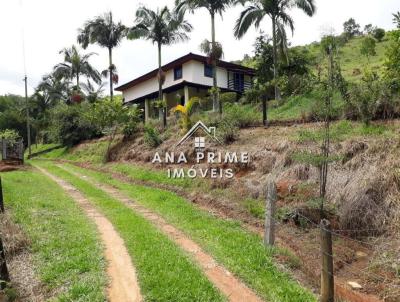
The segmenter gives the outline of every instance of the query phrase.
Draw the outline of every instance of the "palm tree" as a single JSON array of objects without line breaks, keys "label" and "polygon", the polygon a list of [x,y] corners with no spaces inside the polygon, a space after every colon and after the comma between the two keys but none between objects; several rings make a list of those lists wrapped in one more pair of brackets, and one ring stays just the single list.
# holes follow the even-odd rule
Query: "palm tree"
[{"label": "palm tree", "polygon": [[[187,33],[191,32],[192,28],[191,24],[184,19],[184,12],[171,12],[166,6],[156,11],[150,9],[143,6],[137,10],[135,24],[128,32],[128,39],[135,39],[142,38],[150,41],[154,44],[157,44],[158,50],[158,71],[159,93],[159,100],[162,100],[162,88],[164,75],[162,69],[162,61],[161,54],[163,45],[168,45],[188,40],[189,38]],[[166,110],[164,107],[163,114],[163,126],[166,127]],[[162,106],[165,107],[166,103]]]},{"label": "palm tree", "polygon": [[234,30],[235,36],[239,39],[243,37],[253,23],[257,29],[265,16],[269,16],[272,22],[273,50],[274,79],[275,93],[275,98],[279,100],[279,90],[276,81],[278,77],[278,45],[285,46],[286,42],[286,37],[285,26],[289,26],[292,32],[294,31],[294,22],[292,18],[287,12],[290,8],[295,7],[299,8],[309,16],[313,16],[316,9],[314,0],[245,0],[240,1],[244,6],[247,1],[251,3],[241,13],[236,23]]},{"label": "palm tree", "polygon": [[220,110],[219,101],[219,97],[217,92],[218,88],[217,83],[217,74],[218,46],[215,37],[216,33],[215,28],[215,16],[219,13],[222,17],[222,13],[236,1],[233,0],[176,0],[176,10],[186,12],[184,11],[188,10],[193,13],[197,9],[204,8],[208,10],[210,14],[211,18],[211,43],[212,49],[210,58],[212,63],[213,69],[213,109],[216,113],[216,111]]},{"label": "palm tree", "polygon": [[102,16],[98,16],[92,20],[87,21],[82,29],[79,29],[79,34],[77,40],[85,50],[89,44],[97,44],[108,49],[109,59],[109,64],[108,71],[110,90],[110,96],[113,100],[113,84],[117,82],[118,78],[114,76],[113,71],[114,73],[115,67],[113,64],[112,55],[113,48],[117,47],[125,36],[126,31],[126,27],[120,22],[114,23],[113,19],[112,12],[108,12]]},{"label": "palm tree", "polygon": [[400,30],[400,11],[397,11],[399,12],[393,14],[393,23],[396,24],[397,28],[399,28]]},{"label": "palm tree", "polygon": [[200,103],[200,99],[197,97],[193,97],[184,105],[186,106],[178,105],[170,110],[174,113],[179,113],[181,117],[180,124],[183,133],[185,133],[190,130],[191,126],[192,128],[192,123],[191,116],[194,112],[195,105]]},{"label": "palm tree", "polygon": [[97,83],[97,84],[101,83],[101,77],[98,71],[89,63],[89,58],[95,53],[81,54],[74,45],[70,48],[65,48],[59,52],[64,55],[64,62],[57,64],[54,68],[54,78],[61,79],[76,80],[76,88],[79,92],[80,86],[80,75],[85,76],[89,79],[91,79]]}]

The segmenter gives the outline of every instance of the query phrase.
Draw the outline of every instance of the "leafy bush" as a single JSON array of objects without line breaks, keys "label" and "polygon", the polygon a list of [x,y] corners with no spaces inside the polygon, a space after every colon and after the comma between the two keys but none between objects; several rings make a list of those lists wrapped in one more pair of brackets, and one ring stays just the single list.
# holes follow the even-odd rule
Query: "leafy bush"
[{"label": "leafy bush", "polygon": [[225,93],[221,93],[220,96],[220,102],[223,104],[229,103],[231,104],[236,102],[237,100],[237,96],[238,96],[236,92],[227,92]]},{"label": "leafy bush", "polygon": [[383,39],[385,35],[385,30],[381,28],[377,28],[373,30],[372,34],[375,39],[379,42],[381,42]]},{"label": "leafy bush", "polygon": [[157,129],[149,125],[145,125],[144,130],[144,141],[149,147],[154,148],[158,147],[162,142],[160,135]]},{"label": "leafy bush", "polygon": [[221,139],[223,143],[228,144],[234,141],[238,138],[239,132],[239,128],[238,123],[232,116],[226,115],[219,121],[218,126],[218,135],[220,139]]},{"label": "leafy bush", "polygon": [[242,128],[257,124],[257,123],[261,122],[261,116],[260,112],[255,105],[249,104],[240,104],[236,103],[234,104],[226,104],[224,110],[224,116],[228,118],[229,120],[234,121],[238,128]]},{"label": "leafy bush", "polygon": [[16,130],[12,129],[6,129],[1,131],[0,132],[0,139],[5,139],[11,142],[11,143],[15,143],[19,138],[20,140],[20,136],[19,134]]},{"label": "leafy bush", "polygon": [[84,140],[95,138],[101,135],[100,129],[88,119],[87,112],[91,111],[91,105],[87,103],[68,105],[62,103],[52,109],[50,115],[52,120],[50,133],[53,141],[57,141],[66,146],[72,146],[77,144]]}]

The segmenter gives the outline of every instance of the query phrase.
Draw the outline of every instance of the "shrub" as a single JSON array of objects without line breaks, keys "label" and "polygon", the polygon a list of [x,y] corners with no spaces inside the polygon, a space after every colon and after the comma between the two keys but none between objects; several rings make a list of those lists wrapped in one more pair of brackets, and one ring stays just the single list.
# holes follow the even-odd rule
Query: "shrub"
[{"label": "shrub", "polygon": [[220,96],[220,102],[223,104],[229,103],[231,104],[236,102],[237,100],[237,96],[238,96],[236,92],[227,92],[225,93],[221,93]]},{"label": "shrub", "polygon": [[65,146],[72,146],[77,144],[84,140],[95,138],[101,135],[99,128],[89,120],[87,114],[91,109],[91,105],[87,103],[68,105],[62,103],[52,109],[51,114],[52,121],[50,133],[54,141],[58,141]]},{"label": "shrub", "polygon": [[11,143],[15,143],[19,138],[20,140],[20,136],[19,134],[16,130],[12,129],[6,129],[1,131],[0,132],[0,139],[5,139],[11,142]]},{"label": "shrub", "polygon": [[229,120],[234,121],[237,127],[242,128],[257,124],[259,122],[261,122],[261,118],[260,111],[256,110],[256,106],[251,104],[240,104],[234,103],[236,104],[226,104],[224,110],[224,114]]},{"label": "shrub", "polygon": [[157,129],[151,126],[147,125],[145,125],[144,130],[144,141],[149,147],[154,148],[158,147],[162,142],[160,135]]},{"label": "shrub", "polygon": [[218,135],[220,139],[221,139],[223,143],[228,144],[234,141],[238,138],[239,131],[238,122],[234,120],[231,116],[224,116],[220,121],[218,124]]},{"label": "shrub", "polygon": [[385,30],[381,28],[377,28],[373,30],[372,34],[375,39],[379,42],[381,42],[383,39],[385,35]]}]

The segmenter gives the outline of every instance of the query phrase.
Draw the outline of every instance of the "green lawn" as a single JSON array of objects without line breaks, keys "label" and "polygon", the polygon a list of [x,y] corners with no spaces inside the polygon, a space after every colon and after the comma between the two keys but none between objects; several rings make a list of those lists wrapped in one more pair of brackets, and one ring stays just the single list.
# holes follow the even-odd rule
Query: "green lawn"
[{"label": "green lawn", "polygon": [[53,174],[66,180],[76,187],[92,202],[97,206],[112,223],[123,239],[137,269],[140,286],[146,301],[221,301],[225,300],[202,273],[198,267],[193,263],[185,253],[150,223],[132,210],[104,192],[85,181],[74,176],[50,162],[43,162],[35,161],[35,163],[47,169]]},{"label": "green lawn", "polygon": [[273,260],[274,253],[279,252],[276,248],[266,250],[260,237],[256,234],[247,231],[236,221],[217,218],[206,212],[199,209],[184,199],[171,192],[122,182],[114,179],[104,173],[96,172],[67,164],[63,166],[72,171],[77,171],[92,177],[102,183],[113,185],[144,206],[163,216],[168,222],[178,227],[199,244],[230,270],[242,279],[268,301],[316,301],[315,297],[307,290],[303,288],[288,275],[277,268]]},{"label": "green lawn", "polygon": [[6,210],[10,212],[14,221],[22,226],[31,243],[31,250],[34,260],[35,269],[40,279],[50,292],[55,293],[54,301],[105,301],[104,289],[106,284],[105,265],[102,249],[95,225],[90,222],[72,199],[68,197],[60,187],[37,171],[28,170],[16,172],[1,173],[3,185]]}]

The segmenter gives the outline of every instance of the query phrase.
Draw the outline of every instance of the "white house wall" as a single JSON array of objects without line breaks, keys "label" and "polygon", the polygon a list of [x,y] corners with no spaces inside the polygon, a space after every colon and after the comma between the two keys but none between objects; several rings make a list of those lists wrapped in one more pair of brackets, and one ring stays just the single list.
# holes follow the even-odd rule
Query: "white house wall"
[{"label": "white house wall", "polygon": [[[188,62],[183,65],[183,77],[186,81],[194,83],[203,85],[212,86],[213,84],[213,78],[204,76],[204,63],[192,60]],[[227,88],[227,70],[223,68],[217,67],[217,83],[220,88]]]},{"label": "white house wall", "polygon": [[[209,77],[204,76],[204,64],[200,62],[192,60],[183,64],[183,74],[182,79],[174,81],[174,70],[172,69],[166,72],[166,77],[163,89],[167,88],[171,86],[185,81],[197,84],[211,86],[213,85],[213,79]],[[123,96],[126,102],[128,102],[158,91],[158,84],[157,77],[152,77],[154,78],[149,79],[123,91]],[[223,68],[217,67],[217,80],[219,88],[227,88],[227,83],[228,79],[227,70]]]}]

